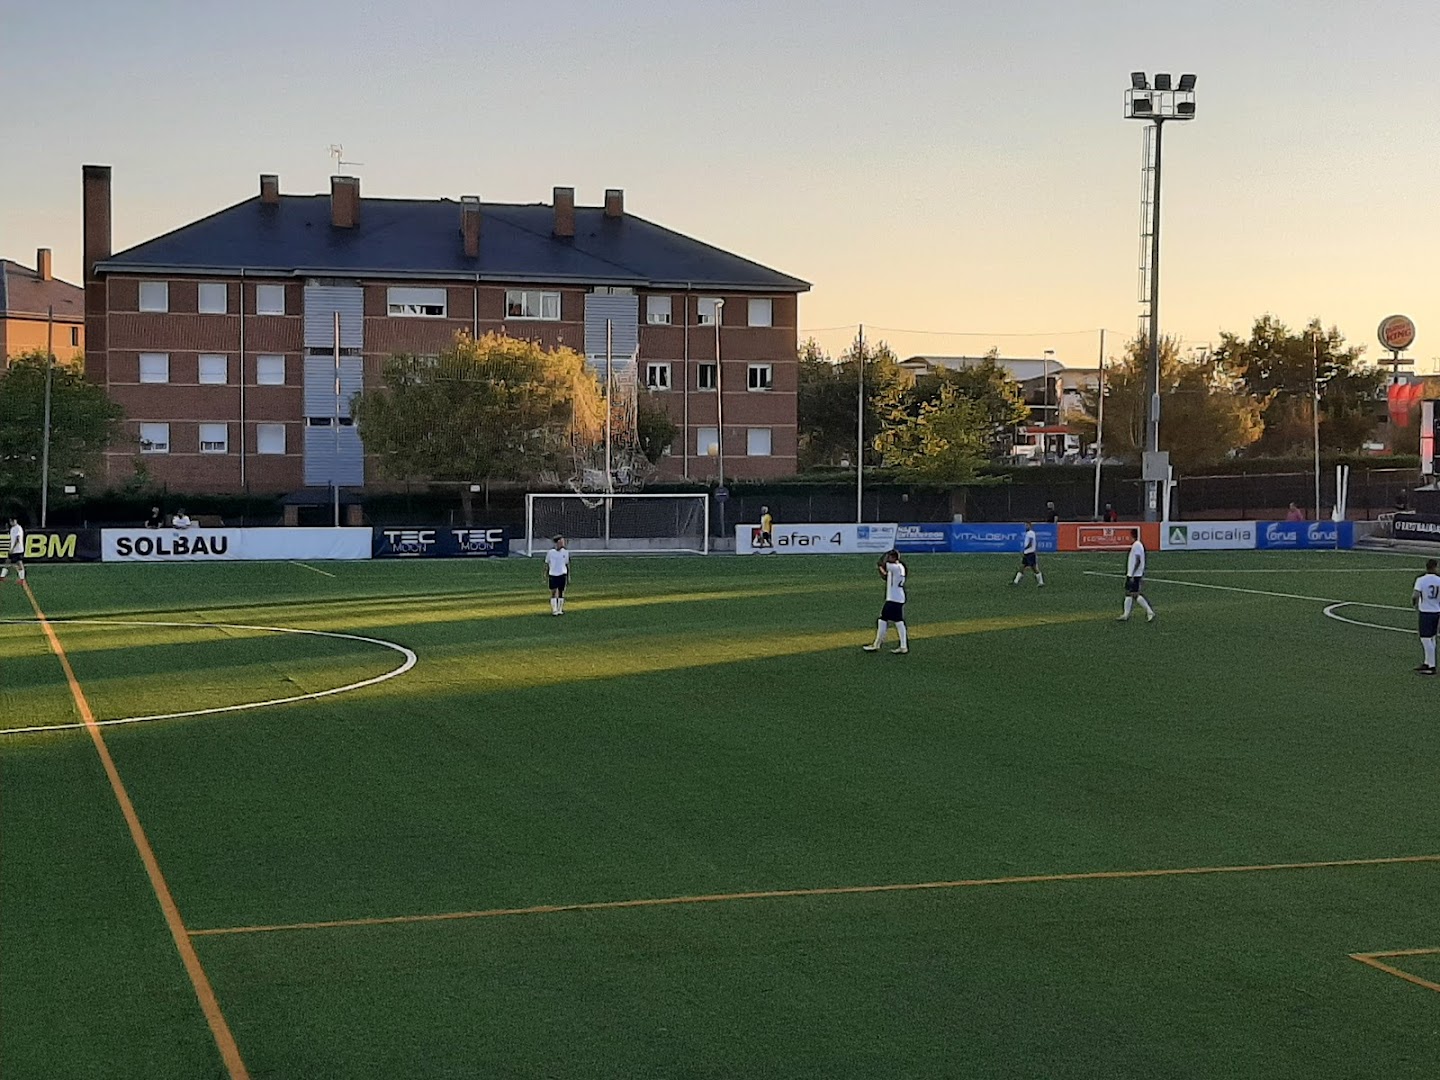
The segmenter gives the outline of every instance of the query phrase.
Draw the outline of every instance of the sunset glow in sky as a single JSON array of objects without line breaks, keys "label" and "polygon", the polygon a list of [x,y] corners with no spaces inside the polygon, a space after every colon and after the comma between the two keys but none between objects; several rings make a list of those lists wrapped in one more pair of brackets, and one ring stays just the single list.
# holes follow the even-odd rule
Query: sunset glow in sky
[{"label": "sunset glow in sky", "polygon": [[0,254],[29,263],[37,246],[54,247],[57,273],[79,281],[81,164],[113,164],[117,250],[253,195],[259,172],[279,172],[284,192],[325,191],[332,143],[342,142],[367,195],[547,201],[553,185],[575,185],[580,202],[598,203],[605,187],[625,187],[628,210],[815,282],[801,306],[801,325],[838,349],[862,321],[904,353],[1056,350],[1062,362],[1093,363],[1099,326],[1114,332],[1112,355],[1136,327],[1141,124],[1123,120],[1122,101],[1130,70],[1198,73],[1198,120],[1166,129],[1163,328],[1199,345],[1268,311],[1295,325],[1317,314],[1375,353],[1375,324],[1392,311],[1415,318],[1420,371],[1434,370],[1440,351],[1440,126],[1434,108],[1440,69],[1440,5],[1431,0],[1206,0],[1158,5],[1089,0],[1000,3],[832,0],[499,3],[161,2],[39,4],[0,0],[0,148]]}]

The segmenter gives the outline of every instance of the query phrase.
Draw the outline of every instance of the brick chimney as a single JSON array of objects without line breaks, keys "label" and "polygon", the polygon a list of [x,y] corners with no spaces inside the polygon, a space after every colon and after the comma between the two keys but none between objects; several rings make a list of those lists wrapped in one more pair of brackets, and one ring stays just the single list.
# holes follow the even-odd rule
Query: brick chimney
[{"label": "brick chimney", "polygon": [[554,236],[558,238],[573,239],[575,235],[575,189],[571,187],[555,187],[553,193],[554,217]]},{"label": "brick chimney", "polygon": [[479,196],[462,196],[461,201],[461,230],[463,238],[464,253],[467,258],[477,258],[479,254],[481,225],[481,208]]},{"label": "brick chimney", "polygon": [[275,174],[260,174],[260,202],[264,205],[278,205],[280,200],[279,177]]},{"label": "brick chimney", "polygon": [[624,194],[623,189],[607,189],[605,193],[604,214],[606,218],[617,219],[624,217]]},{"label": "brick chimney", "polygon": [[110,166],[84,165],[83,170],[83,243],[84,277],[87,282],[94,280],[94,267],[97,262],[107,259],[112,253],[111,222],[111,170]]},{"label": "brick chimney", "polygon": [[39,281],[46,282],[53,280],[52,257],[51,248],[39,248],[36,255],[36,276]]},{"label": "brick chimney", "polygon": [[360,201],[359,178],[351,176],[331,176],[331,196],[332,226],[348,229],[357,227],[360,213]]}]

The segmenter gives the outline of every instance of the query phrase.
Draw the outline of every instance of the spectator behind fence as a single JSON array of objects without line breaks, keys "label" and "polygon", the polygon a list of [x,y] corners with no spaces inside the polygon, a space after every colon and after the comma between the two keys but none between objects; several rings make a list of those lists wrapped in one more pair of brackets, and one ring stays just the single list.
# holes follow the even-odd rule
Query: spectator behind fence
[{"label": "spectator behind fence", "polygon": [[151,509],[149,516],[145,519],[145,528],[150,529],[159,529],[164,527],[164,518],[158,506],[156,506]]},{"label": "spectator behind fence", "polygon": [[1108,523],[1118,522],[1119,518],[1118,512],[1114,509],[1112,504],[1107,503],[1102,514],[1102,521]]},{"label": "spectator behind fence", "polygon": [[1292,501],[1289,505],[1285,520],[1288,522],[1300,522],[1305,520],[1305,513]]},{"label": "spectator behind fence", "polygon": [[192,525],[191,519],[187,514],[184,508],[180,508],[172,519],[172,527],[178,530],[184,530],[189,529]]}]

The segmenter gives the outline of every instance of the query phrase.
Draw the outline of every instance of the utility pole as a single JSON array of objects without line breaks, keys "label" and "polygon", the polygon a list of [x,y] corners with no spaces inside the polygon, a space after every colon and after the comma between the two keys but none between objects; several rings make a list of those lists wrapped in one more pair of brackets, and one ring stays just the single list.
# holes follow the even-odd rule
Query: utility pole
[{"label": "utility pole", "polygon": [[859,324],[856,345],[857,381],[857,459],[856,518],[857,524],[863,521],[863,478],[865,394],[864,389],[864,326]]},{"label": "utility pole", "polygon": [[1101,491],[1103,448],[1103,431],[1105,384],[1105,331],[1102,327],[1100,334],[1098,369],[1097,412],[1097,426],[1095,450],[1094,504],[1093,517],[1099,521],[1101,514]]},{"label": "utility pole", "polygon": [[47,316],[47,361],[44,397],[43,424],[41,507],[40,522],[41,528],[46,528],[48,519],[49,464],[51,436],[53,371],[55,361],[53,340],[54,334],[54,312],[53,305],[49,305]]}]

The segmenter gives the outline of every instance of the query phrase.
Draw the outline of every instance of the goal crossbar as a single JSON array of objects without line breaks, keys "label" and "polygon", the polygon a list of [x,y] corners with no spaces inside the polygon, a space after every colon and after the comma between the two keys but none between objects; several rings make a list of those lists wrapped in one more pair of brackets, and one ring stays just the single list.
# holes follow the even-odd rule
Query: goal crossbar
[{"label": "goal crossbar", "polygon": [[545,551],[554,536],[563,534],[572,552],[686,553],[708,554],[710,549],[710,499],[707,493],[668,494],[654,493],[590,493],[561,492],[526,494],[526,556]]}]

